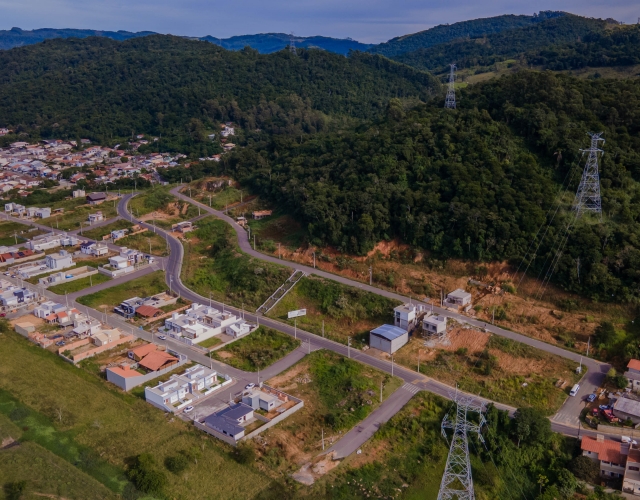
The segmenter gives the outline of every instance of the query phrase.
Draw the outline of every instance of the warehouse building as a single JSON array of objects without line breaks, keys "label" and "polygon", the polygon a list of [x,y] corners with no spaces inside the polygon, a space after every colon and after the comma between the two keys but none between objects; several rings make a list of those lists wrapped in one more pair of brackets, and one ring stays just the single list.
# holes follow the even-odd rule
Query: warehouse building
[{"label": "warehouse building", "polygon": [[385,324],[371,331],[369,344],[371,348],[375,348],[387,353],[391,354],[395,352],[407,343],[409,339],[409,335],[407,331],[401,328],[391,325],[387,325]]}]

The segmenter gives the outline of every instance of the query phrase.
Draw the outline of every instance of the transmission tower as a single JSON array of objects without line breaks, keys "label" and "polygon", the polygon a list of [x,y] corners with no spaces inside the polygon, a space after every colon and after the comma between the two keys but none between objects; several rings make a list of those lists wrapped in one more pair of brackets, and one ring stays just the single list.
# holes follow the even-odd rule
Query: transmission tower
[{"label": "transmission tower", "polygon": [[290,39],[289,50],[292,54],[297,55],[296,46],[295,48],[294,34],[292,31],[290,34]]},{"label": "transmission tower", "polygon": [[[485,421],[483,414],[485,410],[484,403],[479,401],[472,397],[457,392],[452,399],[456,404],[456,413],[453,421],[447,413],[442,422],[441,427],[443,437],[447,439],[446,429],[453,429],[454,433],[451,441],[449,453],[438,496],[438,500],[475,500],[468,445],[468,432],[476,432],[480,440],[484,442],[480,433]],[[468,423],[467,416],[469,412],[475,412],[479,414],[479,424]]]},{"label": "transmission tower", "polygon": [[448,89],[445,102],[445,108],[456,109],[455,86],[455,73],[456,65],[451,63],[450,68],[450,72],[449,76]]},{"label": "transmission tower", "polygon": [[596,213],[601,217],[602,208],[601,203],[599,174],[598,163],[598,154],[604,152],[598,146],[599,141],[606,142],[601,137],[602,133],[589,133],[591,140],[591,147],[586,150],[580,150],[584,153],[588,153],[588,157],[585,166],[575,199],[573,207],[576,212],[576,218],[578,218],[586,212]]}]

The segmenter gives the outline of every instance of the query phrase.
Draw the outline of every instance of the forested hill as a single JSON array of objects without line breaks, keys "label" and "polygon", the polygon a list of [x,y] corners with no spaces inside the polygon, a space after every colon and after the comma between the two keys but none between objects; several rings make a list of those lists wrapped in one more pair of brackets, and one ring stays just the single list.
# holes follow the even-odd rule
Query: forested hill
[{"label": "forested hill", "polygon": [[449,25],[440,25],[424,31],[391,39],[387,42],[371,47],[368,51],[372,53],[380,54],[391,57],[440,44],[446,43],[459,38],[475,38],[531,25],[546,19],[566,15],[562,12],[548,11],[543,11],[532,16],[518,15],[503,15],[460,22]]},{"label": "forested hill", "polygon": [[546,20],[519,28],[470,39],[460,39],[396,56],[394,59],[417,68],[437,72],[447,71],[450,63],[454,61],[459,69],[481,66],[490,66],[496,62],[515,57],[528,52],[538,54],[545,49],[577,42],[592,34],[605,32],[606,21],[570,15],[560,17]]},{"label": "forested hill", "polygon": [[382,239],[397,237],[438,257],[457,257],[483,261],[508,259],[518,264],[537,234],[565,181],[567,188],[561,208],[530,270],[536,276],[555,255],[554,243],[571,219],[570,207],[584,164],[579,149],[589,146],[588,131],[603,131],[607,141],[601,168],[604,223],[586,219],[575,225],[552,279],[560,285],[599,300],[638,300],[640,294],[640,81],[584,81],[565,76],[525,71],[463,90],[458,111],[443,110],[441,100],[406,110],[400,101],[391,101],[386,118],[348,133],[311,135],[301,142],[287,137],[275,137],[267,143],[237,151],[216,168],[221,168],[298,218],[305,226],[311,244],[331,244],[344,251],[365,253]]},{"label": "forested hill", "polygon": [[[257,50],[261,53],[270,53],[278,51],[290,45],[291,39],[291,35],[280,33],[266,33],[261,34],[236,36],[224,39],[217,38],[210,36],[201,37],[200,40],[211,42],[221,46],[229,50],[240,50],[247,46],[249,46]],[[301,48],[317,48],[344,55],[348,55],[349,51],[354,50],[364,51],[371,47],[371,44],[364,44],[352,39],[339,39],[321,36],[301,37],[293,36],[295,46]]]},{"label": "forested hill", "polygon": [[35,135],[63,137],[86,137],[105,143],[112,137],[130,137],[132,132],[154,134],[172,140],[204,141],[204,132],[221,121],[231,120],[249,129],[261,128],[271,132],[297,134],[322,130],[327,115],[340,115],[357,118],[372,118],[384,110],[389,98],[402,97],[426,100],[441,88],[432,76],[376,55],[359,53],[346,57],[324,51],[299,49],[296,55],[283,51],[264,56],[251,49],[231,53],[213,44],[162,35],[153,35],[121,42],[100,38],[47,40],[40,44],[0,52],[0,126],[11,126]]},{"label": "forested hill", "polygon": [[31,30],[25,30],[15,27],[9,30],[0,30],[0,49],[4,50],[16,47],[34,44],[48,39],[57,38],[84,38],[93,36],[98,37],[106,37],[112,39],[121,41],[136,37],[146,36],[154,33],[146,31],[140,32],[116,31],[118,32],[87,29],[62,29],[46,28]]}]

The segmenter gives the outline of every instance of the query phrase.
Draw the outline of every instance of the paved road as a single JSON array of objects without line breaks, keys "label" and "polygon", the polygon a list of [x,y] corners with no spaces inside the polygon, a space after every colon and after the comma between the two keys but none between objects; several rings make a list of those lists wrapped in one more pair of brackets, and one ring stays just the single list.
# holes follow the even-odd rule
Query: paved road
[{"label": "paved road", "polygon": [[[505,337],[576,362],[576,368],[580,363],[587,372],[580,382],[580,390],[577,396],[568,398],[553,420],[558,423],[577,426],[579,413],[586,397],[602,385],[610,365],[538,340],[466,316],[462,314],[438,307],[431,304],[425,304],[436,313],[441,314],[459,321],[500,336]],[[248,238],[247,232],[230,217],[223,212],[211,208],[190,198],[179,192],[180,187],[171,190],[172,194],[195,205],[230,224],[236,232],[240,248],[246,253],[256,258],[291,268],[301,270],[308,274],[313,274],[386,297],[408,303],[411,298],[372,286],[324,271],[297,263],[279,259],[254,250]]]}]

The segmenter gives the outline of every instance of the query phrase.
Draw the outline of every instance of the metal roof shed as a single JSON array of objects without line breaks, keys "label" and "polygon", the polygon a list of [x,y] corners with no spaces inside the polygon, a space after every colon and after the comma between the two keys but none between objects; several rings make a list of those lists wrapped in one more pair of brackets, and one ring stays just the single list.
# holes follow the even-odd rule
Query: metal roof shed
[{"label": "metal roof shed", "polygon": [[408,342],[408,332],[396,326],[385,324],[375,329],[370,332],[370,347],[375,348],[390,354],[394,353]]}]

